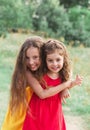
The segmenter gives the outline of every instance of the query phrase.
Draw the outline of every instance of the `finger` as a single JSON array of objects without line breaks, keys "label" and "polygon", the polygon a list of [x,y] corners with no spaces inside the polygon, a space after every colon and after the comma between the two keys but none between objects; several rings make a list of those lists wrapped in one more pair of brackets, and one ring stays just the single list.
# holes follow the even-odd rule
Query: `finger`
[{"label": "finger", "polygon": [[63,103],[66,104],[66,101],[64,97],[63,99]]}]

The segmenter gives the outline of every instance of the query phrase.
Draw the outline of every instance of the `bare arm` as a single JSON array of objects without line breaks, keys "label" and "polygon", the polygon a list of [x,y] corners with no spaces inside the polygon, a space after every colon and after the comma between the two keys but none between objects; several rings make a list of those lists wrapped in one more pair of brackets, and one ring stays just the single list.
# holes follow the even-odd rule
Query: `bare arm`
[{"label": "bare arm", "polygon": [[[73,83],[72,81],[68,81],[56,86],[57,87],[50,87],[46,89],[43,89],[40,84],[38,80],[29,72],[27,72],[26,75],[28,83],[30,86],[31,88],[32,86],[33,91],[42,99],[52,96],[58,93],[67,88],[73,87],[74,86],[79,84],[75,84],[73,80]],[[80,82],[81,84],[81,81]]]}]

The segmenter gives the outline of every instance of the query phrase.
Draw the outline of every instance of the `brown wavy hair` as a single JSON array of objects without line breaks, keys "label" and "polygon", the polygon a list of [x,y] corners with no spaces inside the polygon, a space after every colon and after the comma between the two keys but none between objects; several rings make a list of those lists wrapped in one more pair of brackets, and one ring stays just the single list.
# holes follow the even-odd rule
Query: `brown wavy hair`
[{"label": "brown wavy hair", "polygon": [[[26,95],[25,91],[26,92],[27,81],[26,76],[26,74],[25,76],[27,70],[26,61],[26,52],[28,48],[33,47],[38,48],[39,52],[40,52],[41,47],[44,41],[41,37],[37,36],[31,36],[33,37],[28,38],[22,45],[18,54],[14,70],[12,77],[10,91],[10,106],[11,112],[15,111],[15,109],[19,108],[19,107],[22,103],[24,107],[27,107]],[[38,77],[38,74],[40,70],[39,69],[36,71],[37,72],[32,74],[36,77]]]},{"label": "brown wavy hair", "polygon": [[51,39],[47,41],[42,47],[42,53],[41,51],[42,55],[41,53],[42,57],[42,68],[43,74],[45,74],[49,71],[48,70],[46,62],[46,57],[47,55],[55,52],[55,50],[59,50],[59,54],[63,56],[64,58],[64,62],[62,70],[60,70],[59,75],[60,73],[60,77],[61,77],[63,82],[64,82],[70,79],[71,73],[71,61],[66,47],[63,43],[59,41],[54,39]]}]

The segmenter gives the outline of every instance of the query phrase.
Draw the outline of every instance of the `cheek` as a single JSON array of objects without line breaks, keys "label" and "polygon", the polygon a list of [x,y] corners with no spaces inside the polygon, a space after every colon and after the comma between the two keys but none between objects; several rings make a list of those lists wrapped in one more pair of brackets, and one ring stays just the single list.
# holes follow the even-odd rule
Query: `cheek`
[{"label": "cheek", "polygon": [[40,66],[41,65],[41,61],[39,60],[37,60],[37,65]]},{"label": "cheek", "polygon": [[49,63],[47,63],[47,68],[50,68],[52,65]]},{"label": "cheek", "polygon": [[63,63],[65,63],[63,61],[59,64],[63,67]]},{"label": "cheek", "polygon": [[46,65],[49,66],[48,60],[47,62],[46,60]]},{"label": "cheek", "polygon": [[26,66],[28,66],[29,65],[29,61],[26,61]]}]

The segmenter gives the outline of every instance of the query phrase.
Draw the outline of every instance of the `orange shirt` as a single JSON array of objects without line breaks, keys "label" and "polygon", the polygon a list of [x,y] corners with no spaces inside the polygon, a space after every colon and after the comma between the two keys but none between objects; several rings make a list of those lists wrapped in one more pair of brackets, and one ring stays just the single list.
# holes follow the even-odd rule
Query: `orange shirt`
[{"label": "orange shirt", "polygon": [[[22,130],[23,123],[25,118],[27,108],[26,110],[26,108],[23,110],[22,106],[23,108],[22,103],[19,110],[17,110],[12,116],[11,113],[9,106],[7,112],[8,113],[6,113],[4,121],[2,125],[1,130]],[[33,93],[32,89],[29,87],[27,87],[26,90],[27,100],[29,104],[29,102]]]}]

